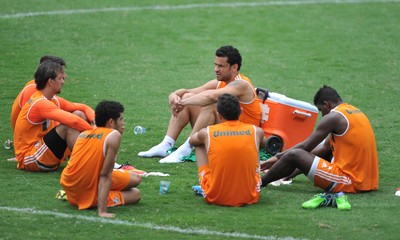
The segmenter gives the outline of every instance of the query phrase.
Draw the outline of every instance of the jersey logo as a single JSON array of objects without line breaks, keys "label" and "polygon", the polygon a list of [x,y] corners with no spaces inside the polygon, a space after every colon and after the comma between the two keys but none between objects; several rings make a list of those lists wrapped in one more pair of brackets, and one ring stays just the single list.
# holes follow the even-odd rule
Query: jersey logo
[{"label": "jersey logo", "polygon": [[121,203],[120,202],[120,200],[116,197],[114,197],[113,202],[115,204]]},{"label": "jersey logo", "polygon": [[322,164],[322,168],[326,168],[327,166],[327,165],[324,161]]}]

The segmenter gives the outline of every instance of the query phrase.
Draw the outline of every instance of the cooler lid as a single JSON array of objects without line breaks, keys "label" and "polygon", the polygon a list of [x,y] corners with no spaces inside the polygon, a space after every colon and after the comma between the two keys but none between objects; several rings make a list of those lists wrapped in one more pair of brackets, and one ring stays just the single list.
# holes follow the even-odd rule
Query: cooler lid
[{"label": "cooler lid", "polygon": [[292,106],[292,107],[304,109],[313,112],[318,113],[318,109],[313,105],[307,102],[302,101],[287,97],[285,95],[273,92],[269,92],[269,99],[285,105]]}]

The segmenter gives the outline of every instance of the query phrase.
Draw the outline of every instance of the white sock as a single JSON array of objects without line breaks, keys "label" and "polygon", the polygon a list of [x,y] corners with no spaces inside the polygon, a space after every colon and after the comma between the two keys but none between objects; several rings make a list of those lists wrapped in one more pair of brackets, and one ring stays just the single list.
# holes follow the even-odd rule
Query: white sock
[{"label": "white sock", "polygon": [[170,137],[166,135],[163,140],[162,142],[146,151],[139,152],[138,155],[138,156],[143,157],[163,157],[167,156],[167,150],[174,146],[175,142],[175,140]]},{"label": "white sock", "polygon": [[181,160],[184,156],[186,156],[190,155],[191,152],[193,147],[189,144],[189,139],[191,138],[188,138],[178,149],[165,158],[163,159],[166,159],[161,161],[161,162],[166,161],[168,162],[171,161],[175,162],[174,161],[173,159],[175,159],[175,161]]},{"label": "white sock", "polygon": [[167,135],[166,135],[161,143],[162,144],[164,144],[168,146],[168,149],[167,150],[172,147],[174,146],[175,142],[175,140]]},{"label": "white sock", "polygon": [[190,154],[193,148],[189,143],[190,137],[179,147],[181,154],[182,152],[182,157],[185,156],[191,155]]}]

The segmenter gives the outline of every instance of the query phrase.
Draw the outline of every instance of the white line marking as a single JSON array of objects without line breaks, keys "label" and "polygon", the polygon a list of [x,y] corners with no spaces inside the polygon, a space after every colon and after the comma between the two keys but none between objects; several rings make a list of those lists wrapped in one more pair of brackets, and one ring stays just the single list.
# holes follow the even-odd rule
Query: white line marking
[{"label": "white line marking", "polygon": [[158,230],[188,234],[206,235],[217,236],[230,237],[251,239],[274,240],[293,240],[296,238],[288,237],[283,238],[279,238],[272,236],[268,236],[252,235],[244,233],[232,232],[225,232],[213,231],[205,229],[188,228],[188,229],[172,226],[165,226],[157,225],[150,223],[141,223],[115,219],[110,219],[98,217],[94,217],[56,212],[52,211],[38,210],[31,208],[18,208],[12,207],[0,206],[0,210],[3,211],[18,212],[27,214],[42,215],[47,215],[55,217],[73,219],[77,219],[97,223],[104,223],[118,225],[147,228],[153,230]]},{"label": "white line marking", "polygon": [[326,4],[349,4],[372,3],[399,3],[400,0],[300,0],[294,1],[280,1],[258,2],[247,2],[225,3],[208,3],[198,4],[176,5],[166,5],[144,6],[118,7],[105,8],[89,9],[76,9],[55,11],[39,12],[34,12],[20,13],[0,15],[0,19],[22,18],[29,17],[41,16],[50,15],[60,15],[83,14],[89,13],[108,12],[118,12],[141,11],[158,11],[175,10],[188,9],[211,8],[216,8],[229,7],[233,8],[244,7],[254,7],[271,6],[294,5]]}]

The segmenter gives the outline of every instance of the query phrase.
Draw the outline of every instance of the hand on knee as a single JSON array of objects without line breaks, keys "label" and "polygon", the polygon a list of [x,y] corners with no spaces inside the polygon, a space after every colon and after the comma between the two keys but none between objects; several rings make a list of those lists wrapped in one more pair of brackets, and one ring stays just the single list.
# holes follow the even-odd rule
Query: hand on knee
[{"label": "hand on knee", "polygon": [[77,110],[72,113],[87,121],[88,120],[85,113],[79,110]]}]

